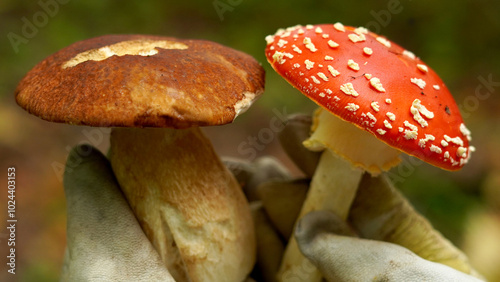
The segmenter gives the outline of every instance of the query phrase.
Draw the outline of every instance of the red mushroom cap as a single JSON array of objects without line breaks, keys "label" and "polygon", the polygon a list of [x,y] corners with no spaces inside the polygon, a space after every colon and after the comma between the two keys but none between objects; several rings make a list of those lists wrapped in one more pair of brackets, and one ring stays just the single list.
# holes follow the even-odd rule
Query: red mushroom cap
[{"label": "red mushroom cap", "polygon": [[336,23],[332,24],[297,26],[279,30],[275,35],[267,37],[266,56],[273,68],[291,84],[319,105],[335,115],[371,133],[387,144],[436,166],[449,170],[458,170],[467,162],[474,148],[468,144],[471,139],[470,132],[465,126],[458,108],[451,94],[443,82],[434,71],[412,53],[396,44],[361,27],[355,28]]}]

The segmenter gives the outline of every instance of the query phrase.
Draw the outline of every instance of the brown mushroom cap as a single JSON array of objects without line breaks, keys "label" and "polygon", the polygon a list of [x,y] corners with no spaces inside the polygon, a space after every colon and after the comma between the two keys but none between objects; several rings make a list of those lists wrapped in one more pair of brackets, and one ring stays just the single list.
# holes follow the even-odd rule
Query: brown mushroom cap
[{"label": "brown mushroom cap", "polygon": [[192,126],[220,125],[232,122],[238,114],[244,112],[264,90],[264,71],[260,64],[249,55],[212,42],[200,40],[185,40],[167,37],[144,35],[107,35],[74,43],[50,56],[38,64],[22,79],[16,90],[16,99],[18,104],[32,114],[49,121],[92,126],[137,127],[163,127],[184,128]]}]

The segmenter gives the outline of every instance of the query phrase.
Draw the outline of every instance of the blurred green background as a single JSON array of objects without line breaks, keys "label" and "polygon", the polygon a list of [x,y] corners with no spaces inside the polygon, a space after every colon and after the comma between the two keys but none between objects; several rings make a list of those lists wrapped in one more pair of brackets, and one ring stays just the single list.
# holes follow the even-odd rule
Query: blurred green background
[{"label": "blurred green background", "polygon": [[[13,95],[15,87],[24,74],[45,57],[74,42],[104,34],[125,33],[155,34],[175,37],[212,40],[250,54],[260,61],[267,71],[266,92],[259,101],[233,124],[205,130],[221,155],[242,156],[238,147],[250,137],[257,135],[260,129],[268,127],[274,111],[311,113],[316,106],[272,71],[264,57],[265,37],[280,28],[300,24],[331,23],[339,21],[346,25],[365,26],[414,52],[439,74],[453,94],[473,137],[472,143],[477,149],[468,165],[459,172],[448,172],[407,159],[393,173],[399,176],[397,185],[423,214],[447,237],[466,251],[477,268],[492,281],[500,281],[500,148],[500,103],[500,0],[467,1],[463,0],[433,1],[428,0],[314,1],[210,0],[161,1],[45,0],[36,1],[18,0],[1,0],[0,5],[0,156],[2,181],[0,195],[0,218],[3,227],[6,221],[6,169],[15,165],[17,172],[17,275],[6,274],[7,232],[5,228],[0,229],[0,281],[57,281],[65,244],[65,203],[60,175],[69,148],[81,142],[94,142],[102,151],[107,149],[106,139],[97,133],[93,139],[83,133],[93,129],[45,122],[24,112],[15,104]],[[296,174],[300,175],[287,158],[275,139],[258,151],[259,155],[270,154],[280,159]]]}]

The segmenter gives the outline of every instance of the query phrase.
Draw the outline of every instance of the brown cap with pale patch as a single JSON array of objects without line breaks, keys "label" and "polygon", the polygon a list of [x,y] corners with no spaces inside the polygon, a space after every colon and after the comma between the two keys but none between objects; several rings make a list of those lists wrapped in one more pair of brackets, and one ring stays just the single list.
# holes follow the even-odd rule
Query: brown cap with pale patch
[{"label": "brown cap with pale patch", "polygon": [[361,27],[356,28],[337,24],[330,24],[299,26],[279,30],[276,34],[266,38],[267,42],[266,57],[276,71],[307,96],[331,113],[369,132],[387,144],[439,167],[450,170],[460,169],[468,160],[473,147],[469,146],[470,132],[465,126],[458,108],[452,96],[438,75],[415,55],[396,44]]},{"label": "brown cap with pale patch", "polygon": [[244,53],[212,42],[199,40],[184,40],[166,37],[142,35],[107,35],[78,42],[71,45],[50,56],[37,65],[22,79],[16,90],[16,99],[18,104],[32,114],[49,121],[94,126],[153,127],[163,127],[184,128],[194,126],[221,125],[232,122],[238,114],[243,113],[264,90],[264,70],[256,60]]}]

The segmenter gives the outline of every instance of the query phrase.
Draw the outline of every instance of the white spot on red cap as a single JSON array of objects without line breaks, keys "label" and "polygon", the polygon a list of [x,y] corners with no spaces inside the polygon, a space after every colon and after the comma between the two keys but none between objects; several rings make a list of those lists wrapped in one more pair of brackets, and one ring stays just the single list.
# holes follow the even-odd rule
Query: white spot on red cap
[{"label": "white spot on red cap", "polygon": [[406,50],[404,50],[403,53],[404,56],[406,56],[411,59],[415,59],[416,58],[415,54],[410,51]]},{"label": "white spot on red cap", "polygon": [[404,133],[404,138],[407,140],[417,139],[418,133],[417,131],[407,130],[405,130]]},{"label": "white spot on red cap", "polygon": [[405,120],[403,123],[405,126],[409,128],[413,131],[418,131],[418,127]]},{"label": "white spot on red cap", "polygon": [[372,113],[368,112],[367,111],[366,116],[373,122],[369,124],[371,125],[369,126],[374,127],[375,124],[377,120],[375,116]]},{"label": "white spot on red cap", "polygon": [[274,36],[270,35],[266,36],[265,38],[267,45],[272,44],[274,41]]},{"label": "white spot on red cap", "polygon": [[322,27],[317,26],[319,27],[316,27],[315,32],[319,34],[320,34],[324,31],[320,28]]},{"label": "white spot on red cap", "polygon": [[310,38],[309,37],[305,37],[303,41],[303,44],[304,42],[306,48],[310,50],[312,52],[316,52],[318,50],[312,42]]},{"label": "white spot on red cap", "polygon": [[280,64],[286,63],[285,62],[286,60],[284,58],[284,53],[277,51],[273,54],[272,58],[277,62]]},{"label": "white spot on red cap", "polygon": [[346,83],[342,85],[341,84],[340,89],[341,91],[348,95],[356,97],[360,95],[359,94],[354,88],[352,83]]},{"label": "white spot on red cap", "polygon": [[392,100],[388,98],[386,100],[385,98],[385,102],[388,104],[391,104],[392,102]]},{"label": "white spot on red cap", "polygon": [[424,148],[426,144],[426,142],[430,141],[434,141],[435,139],[435,137],[434,136],[429,134],[425,134],[425,138],[420,139],[418,145],[422,148]]},{"label": "white spot on red cap", "polygon": [[421,105],[421,101],[419,99],[415,99],[412,104],[410,108],[410,111],[413,115],[413,119],[416,121],[424,128],[428,126],[428,122],[421,116],[423,115],[429,119],[430,119],[434,118],[434,114],[428,110],[427,110],[425,106]]},{"label": "white spot on red cap", "polygon": [[433,145],[430,146],[430,151],[434,152],[439,154],[442,153],[442,149],[437,146]]},{"label": "white spot on red cap", "polygon": [[410,81],[414,84],[418,86],[419,88],[424,89],[426,85],[426,82],[423,80],[419,78],[411,78]]},{"label": "white spot on red cap", "polygon": [[417,64],[417,68],[424,73],[427,73],[428,71],[428,67],[426,65],[422,64]]},{"label": "white spot on red cap", "polygon": [[355,34],[356,33],[359,34],[368,34],[369,32],[370,31],[366,28],[361,26],[354,29]]},{"label": "white spot on red cap", "polygon": [[384,92],[386,91],[383,86],[381,82],[380,83],[380,79],[376,77],[372,77],[370,80],[370,84],[378,91],[380,92]]},{"label": "white spot on red cap", "polygon": [[440,90],[440,86],[438,85],[433,85],[433,88],[436,90]]},{"label": "white spot on red cap", "polygon": [[348,67],[356,71],[358,71],[360,68],[358,64],[351,59],[349,59],[348,62]]},{"label": "white spot on red cap", "polygon": [[319,72],[317,73],[318,77],[319,77],[325,81],[325,82],[329,80],[328,79],[327,76],[323,73],[321,72]]},{"label": "white spot on red cap", "polygon": [[389,129],[392,129],[392,126],[389,121],[385,120],[384,121],[384,126]]},{"label": "white spot on red cap", "polygon": [[332,26],[337,30],[341,32],[345,32],[345,28],[343,24],[339,22],[336,23]]},{"label": "white spot on red cap", "polygon": [[464,146],[463,141],[460,137],[456,136],[458,137],[451,138],[450,136],[446,135],[444,135],[444,139],[449,143],[453,143],[460,146]]},{"label": "white spot on red cap", "polygon": [[297,53],[302,54],[302,50],[298,47],[296,45],[292,45],[293,52],[294,51]]},{"label": "white spot on red cap", "polygon": [[377,131],[377,133],[381,134],[379,135],[384,135],[386,132],[386,130],[380,129],[375,130]]},{"label": "white spot on red cap", "polygon": [[386,116],[390,119],[388,120],[395,121],[396,117],[394,113],[390,112],[388,112],[387,111]]},{"label": "white spot on red cap", "polygon": [[354,112],[359,109],[359,105],[352,103],[348,103],[347,106],[345,106],[346,109],[352,112]]},{"label": "white spot on red cap", "polygon": [[391,46],[391,42],[386,39],[387,38],[381,37],[380,36],[376,38],[377,41],[388,48],[392,47]]},{"label": "white spot on red cap", "polygon": [[462,134],[466,137],[468,141],[471,141],[471,131],[467,129],[468,128],[464,125],[466,124],[461,123],[459,127],[460,130]]},{"label": "white spot on red cap", "polygon": [[309,70],[313,68],[315,63],[307,59],[304,61],[304,62],[306,66],[306,70],[307,69]]},{"label": "white spot on red cap", "polygon": [[280,48],[284,48],[282,47],[284,46],[289,42],[283,39],[280,39],[277,44]]},{"label": "white spot on red cap", "polygon": [[374,111],[378,112],[380,111],[380,107],[378,103],[378,102],[375,101],[371,103],[371,106]]},{"label": "white spot on red cap", "polygon": [[319,84],[322,82],[315,77],[316,76],[311,76],[311,80],[312,79],[314,83]]},{"label": "white spot on red cap", "polygon": [[330,65],[327,66],[329,72],[333,75],[332,76],[336,77],[337,76],[341,73],[332,66]]},{"label": "white spot on red cap", "polygon": [[366,40],[366,38],[364,34],[360,34],[352,33],[348,35],[349,41],[350,39],[353,43],[362,42]]},{"label": "white spot on red cap", "polygon": [[325,60],[330,61],[334,59],[333,57],[326,55],[324,58]]},{"label": "white spot on red cap", "polygon": [[363,50],[364,54],[368,55],[372,55],[373,54],[373,50],[372,49],[368,47],[364,47]]},{"label": "white spot on red cap", "polygon": [[457,156],[463,158],[465,158],[467,154],[467,148],[463,147],[458,147],[457,152]]},{"label": "white spot on red cap", "polygon": [[336,48],[340,45],[339,44],[332,40],[329,40],[328,43],[329,46],[333,48]]}]

